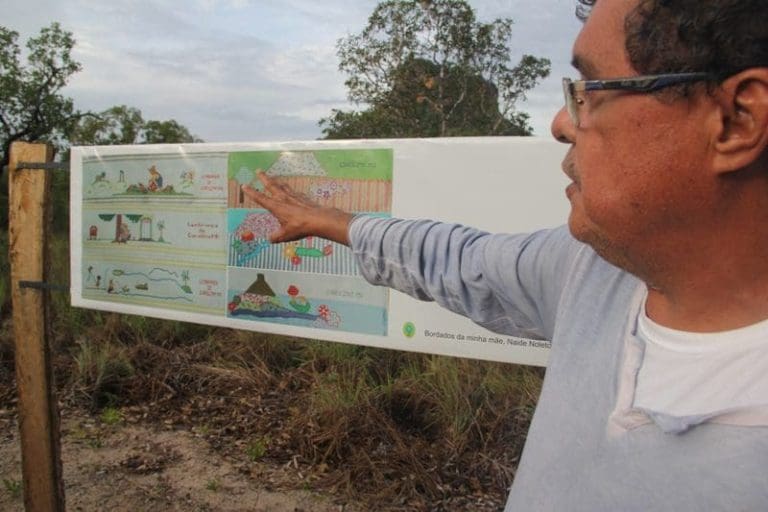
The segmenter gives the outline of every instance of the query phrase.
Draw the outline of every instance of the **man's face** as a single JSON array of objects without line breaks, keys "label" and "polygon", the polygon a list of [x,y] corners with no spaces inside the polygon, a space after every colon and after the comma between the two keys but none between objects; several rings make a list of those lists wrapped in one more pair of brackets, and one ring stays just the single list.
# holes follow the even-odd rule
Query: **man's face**
[{"label": "man's face", "polygon": [[[561,110],[553,121],[552,130],[556,139],[572,144],[562,168],[572,181],[566,192],[571,203],[569,227],[575,237],[593,246],[604,258],[633,272],[642,273],[649,253],[644,251],[672,243],[688,230],[696,212],[705,206],[711,190],[707,181],[698,178],[704,168],[706,137],[701,117],[701,93],[692,97],[664,100],[655,95],[615,91],[591,91],[582,93],[585,102],[579,106],[580,125],[576,127],[565,110]],[[598,1],[574,44],[573,59],[582,79],[607,79],[639,75],[630,62],[625,47],[625,18],[637,4],[637,0]]]}]

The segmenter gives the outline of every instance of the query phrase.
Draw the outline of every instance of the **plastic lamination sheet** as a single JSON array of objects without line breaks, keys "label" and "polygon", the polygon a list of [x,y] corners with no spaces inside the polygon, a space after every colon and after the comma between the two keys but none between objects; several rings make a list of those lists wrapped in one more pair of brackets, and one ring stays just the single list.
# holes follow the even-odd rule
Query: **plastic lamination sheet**
[{"label": "plastic lamination sheet", "polygon": [[242,194],[243,183],[258,187],[258,171],[277,177],[321,204],[360,214],[455,221],[490,231],[527,232],[565,223],[569,209],[564,193],[567,182],[559,167],[567,147],[542,138],[481,138],[333,141],[266,143],[75,147],[71,159],[71,293],[74,306],[287,335],[379,347],[545,366],[550,343],[495,334],[432,303],[418,301],[393,290],[369,285],[361,276],[349,248],[314,236],[290,243],[270,244],[267,235],[278,226],[274,217]]}]

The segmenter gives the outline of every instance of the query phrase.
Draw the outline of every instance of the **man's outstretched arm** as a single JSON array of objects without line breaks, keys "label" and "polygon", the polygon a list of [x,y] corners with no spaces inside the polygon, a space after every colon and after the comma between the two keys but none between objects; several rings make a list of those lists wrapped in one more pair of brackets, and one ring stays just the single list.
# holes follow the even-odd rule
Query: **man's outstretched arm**
[{"label": "man's outstretched arm", "polygon": [[348,230],[353,215],[338,209],[319,205],[302,194],[298,193],[279,181],[272,178],[263,172],[259,172],[258,177],[264,187],[264,193],[246,185],[242,187],[243,191],[247,196],[272,213],[279,220],[280,228],[270,235],[270,241],[274,243],[285,242],[300,239],[307,236],[317,236],[349,246]]}]

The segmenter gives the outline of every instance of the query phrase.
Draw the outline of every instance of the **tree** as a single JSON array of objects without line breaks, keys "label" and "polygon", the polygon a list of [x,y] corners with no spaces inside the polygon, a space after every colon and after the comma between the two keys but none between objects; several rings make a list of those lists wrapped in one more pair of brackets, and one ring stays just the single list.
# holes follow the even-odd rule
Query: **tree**
[{"label": "tree", "polygon": [[103,145],[126,144],[176,143],[202,142],[202,140],[190,133],[189,129],[172,119],[164,121],[153,120],[145,121],[141,111],[136,108],[118,104],[100,113],[81,118],[77,123],[73,124],[68,134],[68,138],[72,145]]},{"label": "tree", "polygon": [[8,162],[10,144],[16,140],[29,141],[48,140],[56,143],[74,121],[83,115],[74,108],[73,101],[60,93],[72,75],[81,69],[80,64],[71,58],[71,54],[75,41],[71,33],[62,29],[58,23],[52,23],[49,27],[43,28],[37,37],[30,38],[27,43],[28,54],[26,66],[21,63],[17,32],[0,26],[0,156],[4,167]]},{"label": "tree", "polygon": [[[71,58],[71,52],[75,42],[71,33],[63,30],[58,23],[53,23],[48,27],[42,29],[37,37],[30,38],[26,45],[28,52],[26,65],[22,64],[17,32],[0,26],[0,168],[4,170],[9,161],[10,145],[16,141],[31,141],[47,140],[61,147],[63,134],[83,115],[75,109],[71,99],[62,95],[61,90],[73,74],[80,70],[80,64]],[[7,227],[7,203],[8,199],[7,176],[3,170],[0,180],[0,230]],[[65,176],[56,177],[54,186],[66,182]]]},{"label": "tree", "polygon": [[[98,214],[98,217],[105,222],[109,222],[115,219],[115,235],[114,242],[120,242],[124,243],[128,241],[130,234],[123,220],[123,214],[119,213],[111,213],[109,214]],[[143,216],[142,214],[125,214],[125,217],[135,224],[141,220]]]},{"label": "tree", "polygon": [[477,22],[473,9],[463,0],[385,0],[375,8],[363,32],[340,40],[337,45],[341,71],[347,74],[348,99],[358,106],[365,105],[367,109],[359,111],[333,110],[330,116],[319,121],[325,136],[331,138],[443,136],[500,135],[529,135],[531,131],[526,114],[516,110],[516,105],[537,82],[549,74],[549,60],[526,55],[513,67],[510,62],[511,19],[498,19],[490,23]]},{"label": "tree", "polygon": [[122,105],[109,108],[102,112],[81,119],[71,127],[68,139],[72,145],[101,145],[134,144],[138,139],[145,122],[139,109]]},{"label": "tree", "polygon": [[180,143],[203,142],[202,140],[191,134],[187,128],[180,124],[175,120],[171,119],[166,121],[148,121],[143,128],[143,139],[141,143],[153,144],[154,143]]}]

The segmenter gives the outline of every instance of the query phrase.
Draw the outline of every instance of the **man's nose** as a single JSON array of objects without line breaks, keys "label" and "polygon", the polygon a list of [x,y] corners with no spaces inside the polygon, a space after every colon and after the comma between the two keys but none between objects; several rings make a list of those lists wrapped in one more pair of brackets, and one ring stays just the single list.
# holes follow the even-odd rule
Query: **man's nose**
[{"label": "man's nose", "polygon": [[574,142],[575,128],[574,124],[566,108],[562,107],[557,113],[553,119],[551,126],[551,132],[554,138],[560,142],[570,144]]}]

